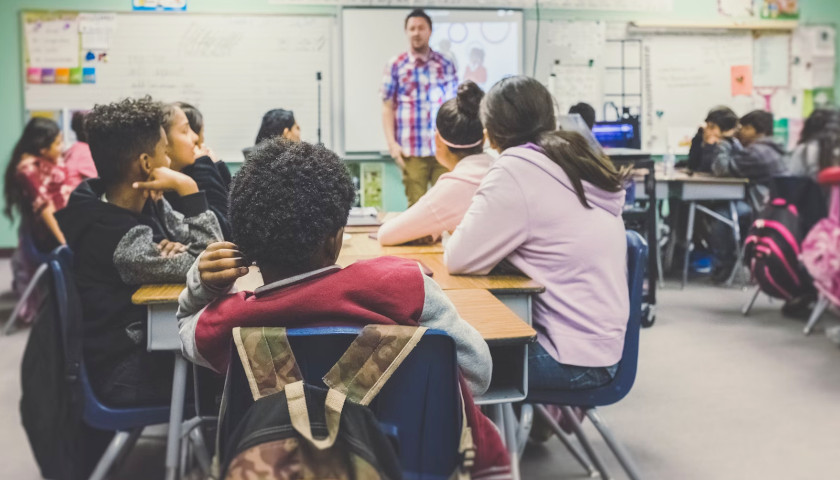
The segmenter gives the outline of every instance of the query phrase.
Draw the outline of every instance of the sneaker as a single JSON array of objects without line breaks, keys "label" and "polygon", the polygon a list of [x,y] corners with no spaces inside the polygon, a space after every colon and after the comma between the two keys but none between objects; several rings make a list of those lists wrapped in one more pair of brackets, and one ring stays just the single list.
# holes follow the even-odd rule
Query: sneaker
[{"label": "sneaker", "polygon": [[813,309],[817,299],[815,294],[811,293],[798,296],[786,302],[783,306],[781,311],[783,315],[789,318],[807,320]]}]

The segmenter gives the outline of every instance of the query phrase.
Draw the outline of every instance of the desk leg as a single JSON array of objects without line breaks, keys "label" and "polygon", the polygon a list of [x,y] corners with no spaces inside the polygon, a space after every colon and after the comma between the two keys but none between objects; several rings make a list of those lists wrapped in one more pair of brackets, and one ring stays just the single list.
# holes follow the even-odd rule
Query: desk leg
[{"label": "desk leg", "polygon": [[725,284],[727,287],[731,287],[737,274],[741,268],[741,264],[743,260],[743,250],[740,237],[740,226],[739,217],[735,201],[730,201],[729,204],[732,223],[733,236],[735,243],[736,253],[737,251],[736,261],[731,273]]},{"label": "desk leg", "polygon": [[175,359],[173,379],[172,398],[171,402],[166,454],[166,476],[167,480],[175,480],[178,476],[181,430],[185,400],[187,368],[187,361],[179,352],[175,354]]},{"label": "desk leg", "polygon": [[682,288],[685,288],[687,282],[691,249],[693,249],[693,244],[692,242],[693,238],[696,209],[696,202],[689,202],[689,210],[688,219],[686,227],[686,239],[682,280]]},{"label": "desk leg", "polygon": [[504,423],[505,443],[508,451],[511,464],[511,475],[513,480],[520,480],[519,461],[519,456],[518,431],[516,417],[511,403],[506,403],[502,405],[502,418]]}]

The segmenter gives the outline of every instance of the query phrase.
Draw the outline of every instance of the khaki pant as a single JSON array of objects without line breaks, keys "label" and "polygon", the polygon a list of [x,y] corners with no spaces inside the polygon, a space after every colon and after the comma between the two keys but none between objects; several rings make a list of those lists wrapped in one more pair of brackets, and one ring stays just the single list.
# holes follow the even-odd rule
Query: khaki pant
[{"label": "khaki pant", "polygon": [[405,191],[409,207],[416,203],[426,192],[430,186],[434,185],[439,177],[448,170],[437,162],[434,156],[427,157],[405,157],[405,168],[402,173],[403,181],[405,187]]}]

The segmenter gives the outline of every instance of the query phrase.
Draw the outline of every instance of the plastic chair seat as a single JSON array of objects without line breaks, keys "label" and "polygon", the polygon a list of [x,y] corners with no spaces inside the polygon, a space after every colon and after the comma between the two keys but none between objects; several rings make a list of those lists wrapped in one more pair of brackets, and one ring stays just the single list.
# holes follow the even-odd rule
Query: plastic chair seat
[{"label": "plastic chair seat", "polygon": [[818,183],[825,185],[836,185],[840,184],[840,166],[831,166],[833,167],[828,167],[820,171],[817,178]]}]

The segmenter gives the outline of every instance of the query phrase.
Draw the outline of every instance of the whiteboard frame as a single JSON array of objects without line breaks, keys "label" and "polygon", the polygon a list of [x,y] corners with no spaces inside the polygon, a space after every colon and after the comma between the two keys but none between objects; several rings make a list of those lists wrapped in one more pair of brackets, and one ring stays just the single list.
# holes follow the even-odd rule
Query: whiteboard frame
[{"label": "whiteboard frame", "polygon": [[[341,5],[338,12],[339,16],[336,38],[343,39],[344,10],[410,10],[414,8],[421,8],[425,10],[468,11],[477,11],[486,12],[502,10],[516,12],[521,15],[520,48],[520,62],[518,75],[529,75],[526,71],[526,36],[528,19],[523,8],[487,7],[464,7],[430,6],[423,7],[414,5],[396,6],[386,6],[350,5],[346,6]],[[340,94],[336,97],[339,101],[340,105],[336,112],[340,114],[337,119],[344,120],[344,95],[345,91],[344,80],[344,58],[343,45],[339,45],[336,54],[341,57],[339,82],[340,82]],[[336,145],[340,150],[340,156],[347,155],[345,137],[344,122],[338,122],[342,123],[340,131],[341,143]],[[350,153],[355,156],[364,156],[372,154],[376,154],[388,158],[390,154],[386,151],[365,151],[359,150]],[[380,123],[377,128],[382,128]]]}]

